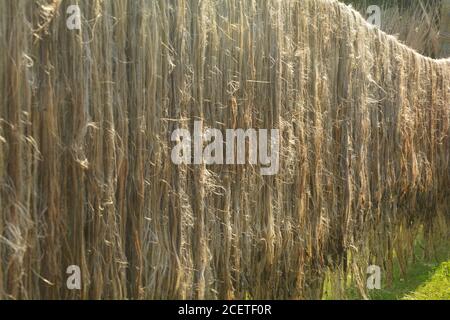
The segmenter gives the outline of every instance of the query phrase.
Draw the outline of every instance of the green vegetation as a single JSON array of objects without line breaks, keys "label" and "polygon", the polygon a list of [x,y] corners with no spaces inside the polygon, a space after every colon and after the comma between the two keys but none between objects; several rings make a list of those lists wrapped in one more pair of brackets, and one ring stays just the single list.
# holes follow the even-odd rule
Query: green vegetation
[{"label": "green vegetation", "polygon": [[[431,244],[432,252],[426,248],[430,247],[426,245],[421,231],[415,242],[415,250],[414,257],[409,260],[408,266],[406,272],[402,274],[398,261],[394,258],[394,268],[390,286],[386,274],[383,270],[381,274],[382,279],[381,290],[370,290],[368,299],[375,300],[450,300],[450,246],[442,243],[437,243]],[[336,296],[329,278],[334,276],[329,272],[325,281],[322,299],[328,300],[339,299],[362,299],[361,295],[350,275],[347,275],[346,283],[348,287],[344,291],[342,296]]]},{"label": "green vegetation", "polygon": [[[382,285],[380,290],[370,290],[368,298],[372,300],[450,300],[450,246],[442,243],[441,244],[435,243],[431,245],[432,251],[428,250],[423,237],[422,231],[415,241],[415,250],[414,257],[409,260],[408,267],[406,273],[402,274],[398,261],[394,263],[394,267],[391,285],[388,284],[386,273],[382,271],[381,277]],[[346,289],[343,297],[338,297],[333,295],[332,285],[329,280],[325,281],[323,299],[327,300],[344,298],[358,300],[362,298],[357,288],[348,275],[347,284],[350,286]]]},{"label": "green vegetation", "polygon": [[446,246],[440,246],[433,255],[435,258],[430,261],[421,257],[425,256],[425,249],[421,238],[416,245],[416,259],[410,263],[406,276],[402,276],[400,270],[397,265],[394,271],[394,277],[392,285],[388,288],[385,283],[382,290],[376,290],[371,293],[370,298],[376,300],[450,300],[450,248]]},{"label": "green vegetation", "polygon": [[370,298],[376,300],[396,300],[400,299],[413,300],[450,300],[450,259],[449,261],[440,263],[435,262],[431,263],[427,263],[423,261],[418,262],[410,267],[410,269],[406,277],[402,278],[398,273],[395,276],[394,281],[391,287],[381,290],[377,290],[372,293]]},{"label": "green vegetation", "polygon": [[430,279],[413,292],[405,296],[404,299],[411,300],[450,300],[450,261],[441,264],[434,272]]}]

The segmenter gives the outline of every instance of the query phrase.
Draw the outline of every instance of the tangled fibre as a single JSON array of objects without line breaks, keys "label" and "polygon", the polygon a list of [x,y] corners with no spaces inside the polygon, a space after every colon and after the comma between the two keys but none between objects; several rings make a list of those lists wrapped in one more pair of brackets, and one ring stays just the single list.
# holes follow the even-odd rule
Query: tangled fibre
[{"label": "tangled fibre", "polygon": [[[366,22],[355,10],[335,0],[125,0],[105,1],[17,0],[0,2],[0,98],[0,299],[320,299],[327,287],[336,298],[344,298],[348,287],[354,285],[362,297],[368,297],[365,282],[367,265],[378,264],[390,280],[395,265],[406,271],[418,234],[422,234],[430,256],[437,241],[449,241],[450,219],[450,60],[427,58]],[[280,129],[279,174],[268,176],[260,175],[260,165],[174,164],[171,160],[171,133],[179,127],[192,131],[194,121],[201,121],[204,128]],[[81,290],[66,289],[67,270],[72,264],[81,267]],[[67,6],[78,4],[81,14],[81,28],[72,30],[67,25]]]}]

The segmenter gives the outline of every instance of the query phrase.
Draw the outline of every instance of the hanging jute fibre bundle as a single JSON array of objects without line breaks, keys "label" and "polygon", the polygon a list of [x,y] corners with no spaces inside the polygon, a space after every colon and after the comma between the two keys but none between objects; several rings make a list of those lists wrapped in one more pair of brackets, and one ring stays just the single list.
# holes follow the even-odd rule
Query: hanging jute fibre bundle
[{"label": "hanging jute fibre bundle", "polygon": [[[450,173],[449,105],[450,61],[426,58],[365,22],[359,14],[335,0],[154,0],[76,1],[82,16],[81,30],[70,30],[66,25],[68,1],[15,1],[0,1],[0,39],[3,50],[0,63],[0,299],[55,299],[278,298],[320,298],[329,280],[335,296],[344,297],[349,280],[366,298],[365,275],[367,265],[378,264],[389,279],[396,260],[404,271],[418,235],[423,232],[430,251],[435,241],[448,241]],[[192,131],[196,120],[206,129],[279,129],[279,173],[261,176],[261,165],[174,164],[170,156],[175,143],[170,137],[176,128]],[[81,268],[81,290],[68,290],[66,269],[73,264]]]}]

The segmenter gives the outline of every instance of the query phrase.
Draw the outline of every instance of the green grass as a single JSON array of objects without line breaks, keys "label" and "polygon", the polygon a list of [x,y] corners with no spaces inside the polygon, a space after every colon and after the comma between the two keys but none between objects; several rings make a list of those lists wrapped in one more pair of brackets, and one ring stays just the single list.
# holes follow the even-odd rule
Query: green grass
[{"label": "green grass", "polygon": [[[394,271],[391,285],[389,287],[382,271],[382,284],[380,290],[371,290],[369,293],[369,299],[376,300],[450,300],[450,245],[441,243],[433,245],[433,253],[425,252],[425,247],[423,237],[421,234],[416,240],[414,260],[410,259],[406,274],[402,274],[397,261],[394,264]],[[354,284],[345,290],[347,298],[357,300],[362,298]],[[332,296],[331,283],[326,281],[324,285],[324,293],[323,300],[336,299],[336,297]],[[427,259],[423,258],[424,256],[433,257]]]},{"label": "green grass", "polygon": [[396,274],[392,287],[379,290],[375,290],[371,293],[370,298],[376,300],[398,300],[402,299],[411,300],[450,300],[450,261],[439,263],[427,263],[423,261],[419,261],[410,267],[405,279]]},{"label": "green grass", "polygon": [[[376,300],[450,300],[450,248],[446,246],[442,246],[436,254],[436,258],[431,261],[427,261],[417,258],[415,262],[410,264],[406,276],[402,278],[398,266],[394,271],[394,280],[391,287],[387,288],[385,284],[381,290],[375,290],[370,293],[370,298]],[[417,249],[419,256],[423,256],[423,248],[419,243]]]},{"label": "green grass", "polygon": [[450,260],[441,264],[434,270],[432,275],[429,280],[428,280],[421,285],[414,291],[404,296],[403,299],[410,300],[450,300]]},{"label": "green grass", "polygon": [[[396,258],[395,260],[391,286],[387,285],[387,280],[382,269],[382,282],[380,290],[370,290],[368,298],[372,300],[450,300],[450,247],[447,242],[435,243],[432,246],[432,252],[427,251],[422,234],[416,237],[415,246],[414,259],[410,258],[406,274],[402,274]],[[345,298],[357,300],[362,299],[359,292],[349,276],[347,280],[349,286],[345,292]],[[323,299],[327,300],[340,299],[333,295],[332,285],[327,276],[324,287]],[[428,258],[423,257],[428,256]]]}]

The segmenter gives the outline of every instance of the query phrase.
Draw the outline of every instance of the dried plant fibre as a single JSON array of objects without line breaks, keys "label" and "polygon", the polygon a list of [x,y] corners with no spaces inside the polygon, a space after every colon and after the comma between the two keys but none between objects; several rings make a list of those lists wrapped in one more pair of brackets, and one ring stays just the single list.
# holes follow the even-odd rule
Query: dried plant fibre
[{"label": "dried plant fibre", "polygon": [[[390,276],[395,259],[405,269],[417,234],[423,229],[431,251],[435,240],[448,241],[450,197],[450,141],[449,137],[450,61],[426,58],[369,24],[354,10],[334,0],[154,0],[76,1],[82,12],[82,30],[68,30],[66,8],[75,1],[14,1],[0,1],[0,97],[0,299],[233,299],[313,299],[322,297],[325,281],[331,281],[336,295],[344,295],[348,277],[366,297],[365,274],[368,264],[378,264]],[[191,129],[195,120],[201,120],[205,128],[278,128],[280,132],[280,172],[273,176],[261,176],[257,165],[176,165],[171,162],[171,132],[177,128]],[[68,290],[66,268],[71,265],[81,266],[82,290]]]}]

